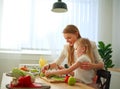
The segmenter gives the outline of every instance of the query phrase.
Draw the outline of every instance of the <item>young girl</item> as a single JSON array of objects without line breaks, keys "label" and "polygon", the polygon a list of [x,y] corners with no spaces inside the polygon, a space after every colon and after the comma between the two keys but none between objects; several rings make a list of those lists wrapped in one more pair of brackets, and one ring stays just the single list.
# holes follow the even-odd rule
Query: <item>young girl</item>
[{"label": "young girl", "polygon": [[75,53],[77,57],[77,61],[71,66],[67,69],[65,69],[54,71],[46,71],[45,74],[46,76],[55,75],[69,74],[70,73],[73,71],[74,71],[74,77],[81,82],[88,84],[92,84],[93,83],[93,79],[95,75],[95,73],[93,69],[89,70],[80,69],[82,68],[80,66],[82,62],[87,62],[94,63],[94,58],[92,50],[91,44],[89,40],[85,38],[81,38],[77,40],[74,44]]}]

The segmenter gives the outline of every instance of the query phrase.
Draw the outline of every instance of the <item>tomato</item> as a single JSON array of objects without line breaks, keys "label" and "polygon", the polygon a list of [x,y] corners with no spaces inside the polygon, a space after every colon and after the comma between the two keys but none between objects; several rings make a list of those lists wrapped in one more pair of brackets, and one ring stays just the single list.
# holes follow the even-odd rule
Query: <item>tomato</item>
[{"label": "tomato", "polygon": [[20,68],[20,70],[27,71],[29,71],[27,67],[25,66],[24,66]]},{"label": "tomato", "polygon": [[64,83],[68,83],[68,80],[70,76],[68,75],[66,76],[64,81],[66,82]]},{"label": "tomato", "polygon": [[27,87],[31,86],[32,82],[31,80],[31,76],[27,75],[25,76],[23,76],[19,77],[18,82],[19,87],[20,86]]},{"label": "tomato", "polygon": [[27,75],[25,76],[24,77],[24,85],[27,86],[31,85],[31,83],[32,85],[31,76]]},{"label": "tomato", "polygon": [[13,88],[14,86],[14,84],[10,83],[10,87]]},{"label": "tomato", "polygon": [[18,85],[20,86],[24,86],[24,76],[20,76],[18,79]]}]

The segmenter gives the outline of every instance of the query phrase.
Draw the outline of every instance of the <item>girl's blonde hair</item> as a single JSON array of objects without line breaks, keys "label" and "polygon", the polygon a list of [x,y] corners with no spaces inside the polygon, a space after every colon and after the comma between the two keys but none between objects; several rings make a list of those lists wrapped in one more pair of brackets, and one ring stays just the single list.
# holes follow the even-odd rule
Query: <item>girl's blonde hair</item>
[{"label": "girl's blonde hair", "polygon": [[[81,36],[78,29],[75,25],[68,25],[64,28],[63,33],[69,33],[74,34],[78,37],[76,38],[81,38]],[[74,50],[73,46],[69,46],[68,49],[68,65],[72,65],[75,61],[74,56]],[[77,36],[76,34],[77,32]]]},{"label": "girl's blonde hair", "polygon": [[81,45],[79,46],[85,47],[85,52],[90,58],[92,63],[96,62],[94,61],[94,57],[91,44],[89,40],[86,38],[81,38],[79,39],[73,44],[78,46]]}]

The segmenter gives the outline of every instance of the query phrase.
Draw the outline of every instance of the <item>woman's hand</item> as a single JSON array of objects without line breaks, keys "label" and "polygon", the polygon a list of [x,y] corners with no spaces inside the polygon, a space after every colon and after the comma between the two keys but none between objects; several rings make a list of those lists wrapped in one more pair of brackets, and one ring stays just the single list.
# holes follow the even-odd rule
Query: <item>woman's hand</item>
[{"label": "woman's hand", "polygon": [[86,70],[90,70],[94,68],[94,64],[89,62],[82,62],[80,66],[80,68]]},{"label": "woman's hand", "polygon": [[103,69],[104,67],[104,63],[102,62],[98,62],[97,64],[95,63],[83,62],[82,62],[80,66],[80,68],[84,69],[85,70],[98,69]]}]

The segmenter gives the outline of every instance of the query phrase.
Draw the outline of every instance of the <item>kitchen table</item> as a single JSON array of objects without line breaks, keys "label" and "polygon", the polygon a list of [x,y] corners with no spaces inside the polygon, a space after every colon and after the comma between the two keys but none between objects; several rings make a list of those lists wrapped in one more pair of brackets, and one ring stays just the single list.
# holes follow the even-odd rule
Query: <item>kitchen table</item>
[{"label": "kitchen table", "polygon": [[[65,83],[51,83],[44,80],[39,77],[36,77],[36,78],[35,82],[44,83],[51,86],[51,88],[49,89],[95,89],[85,84],[81,83],[77,83],[73,86],[71,86]],[[5,87],[7,83],[8,85],[12,79],[12,77],[10,77],[6,76],[6,73],[3,73],[1,85],[1,89],[8,89]]]}]

